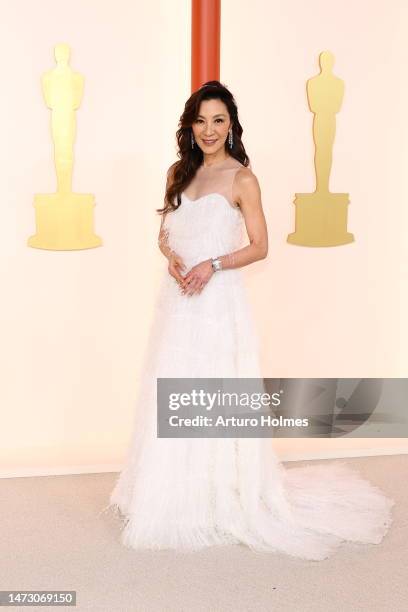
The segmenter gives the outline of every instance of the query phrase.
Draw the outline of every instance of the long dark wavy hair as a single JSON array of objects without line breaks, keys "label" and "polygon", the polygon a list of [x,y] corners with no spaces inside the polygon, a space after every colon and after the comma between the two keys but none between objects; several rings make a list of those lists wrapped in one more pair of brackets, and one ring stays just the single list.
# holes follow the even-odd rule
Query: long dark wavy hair
[{"label": "long dark wavy hair", "polygon": [[[197,170],[203,161],[203,153],[199,146],[195,143],[192,149],[191,144],[192,126],[199,113],[202,100],[219,99],[226,105],[232,123],[233,147],[229,148],[227,138],[224,151],[247,167],[250,162],[241,139],[243,129],[238,118],[238,110],[233,96],[226,86],[222,85],[217,79],[205,83],[189,97],[185,104],[184,111],[179,120],[179,128],[176,133],[178,148],[177,155],[180,159],[172,164],[167,175],[173,175],[166,190],[163,209],[155,209],[160,215],[177,209],[181,203],[181,194],[188,186],[192,180]],[[177,204],[173,201],[177,198]]]}]

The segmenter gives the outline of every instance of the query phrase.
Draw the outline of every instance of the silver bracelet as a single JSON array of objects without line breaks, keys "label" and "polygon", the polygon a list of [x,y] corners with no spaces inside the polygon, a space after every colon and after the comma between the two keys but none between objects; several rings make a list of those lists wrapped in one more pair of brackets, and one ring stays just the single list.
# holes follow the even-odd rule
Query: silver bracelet
[{"label": "silver bracelet", "polygon": [[211,258],[211,262],[212,268],[214,272],[223,270],[222,269],[222,263],[220,258],[218,257],[214,258]]}]

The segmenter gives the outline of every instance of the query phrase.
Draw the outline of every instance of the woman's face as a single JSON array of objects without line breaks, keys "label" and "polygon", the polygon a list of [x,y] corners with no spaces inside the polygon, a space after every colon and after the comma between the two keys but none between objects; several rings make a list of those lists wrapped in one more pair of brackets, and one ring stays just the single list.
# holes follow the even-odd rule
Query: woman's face
[{"label": "woman's face", "polygon": [[197,144],[202,150],[204,154],[216,155],[220,150],[224,150],[225,146],[225,142],[228,136],[228,131],[231,125],[230,118],[226,105],[220,99],[210,99],[201,102],[198,115],[192,126],[193,133]]}]

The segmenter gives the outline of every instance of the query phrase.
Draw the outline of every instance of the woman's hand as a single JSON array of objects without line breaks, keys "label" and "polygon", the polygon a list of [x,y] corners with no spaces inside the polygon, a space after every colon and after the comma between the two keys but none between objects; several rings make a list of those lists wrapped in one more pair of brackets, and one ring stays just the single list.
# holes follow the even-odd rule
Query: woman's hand
[{"label": "woman's hand", "polygon": [[182,286],[184,279],[180,271],[186,267],[182,259],[179,255],[172,250],[168,258],[168,271],[171,276]]},{"label": "woman's hand", "polygon": [[183,279],[182,285],[184,294],[191,295],[195,293],[201,293],[202,290],[214,273],[214,272],[210,258],[194,266]]}]

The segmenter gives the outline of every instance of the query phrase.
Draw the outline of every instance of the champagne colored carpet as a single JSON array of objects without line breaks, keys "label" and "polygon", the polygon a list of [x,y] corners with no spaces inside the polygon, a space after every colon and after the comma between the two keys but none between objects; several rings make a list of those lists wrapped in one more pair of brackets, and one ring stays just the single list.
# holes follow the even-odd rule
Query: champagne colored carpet
[{"label": "champagne colored carpet", "polygon": [[[197,553],[183,554],[166,551],[153,552],[128,549],[120,543],[120,521],[112,512],[100,512],[105,507],[117,473],[0,479],[1,504],[0,511],[1,547],[0,564],[0,590],[75,590],[77,594],[77,608],[37,607],[18,607],[13,609],[29,610],[71,609],[104,612],[321,612],[405,612],[408,608],[408,455],[355,458],[346,460],[397,501],[393,511],[394,521],[383,542],[378,545],[343,543],[332,558],[321,561],[307,561],[275,553],[254,553],[240,545],[210,549]],[[290,467],[308,464],[304,462],[291,462]]]}]

